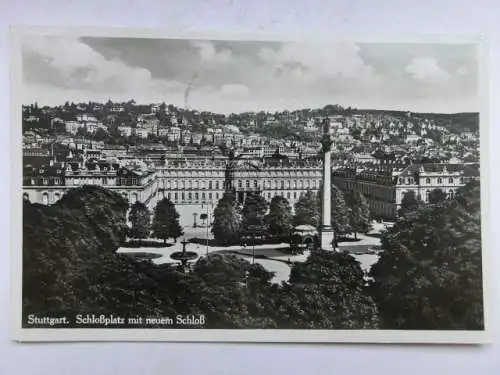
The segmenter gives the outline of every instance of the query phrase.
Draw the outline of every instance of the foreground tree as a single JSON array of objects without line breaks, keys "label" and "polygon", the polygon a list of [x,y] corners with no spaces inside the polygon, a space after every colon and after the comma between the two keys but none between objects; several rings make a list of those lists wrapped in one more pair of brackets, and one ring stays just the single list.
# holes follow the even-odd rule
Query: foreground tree
[{"label": "foreground tree", "polygon": [[242,230],[245,231],[252,227],[257,227],[264,228],[264,218],[267,211],[268,205],[265,199],[258,192],[253,194],[248,194],[245,201],[242,211]]},{"label": "foreground tree", "polygon": [[414,191],[412,190],[411,190],[404,193],[401,202],[400,209],[398,210],[398,214],[399,216],[403,216],[409,212],[411,212],[417,209],[418,208],[420,203]]},{"label": "foreground tree", "polygon": [[239,241],[239,234],[240,232],[242,219],[241,214],[241,210],[237,202],[235,192],[225,192],[221,199],[219,200],[215,209],[214,210],[214,220],[212,228],[212,232],[216,241],[220,244],[228,246],[227,245],[237,244]]},{"label": "foreground tree", "polygon": [[348,207],[348,213],[350,228],[354,233],[356,240],[357,238],[357,233],[367,233],[371,229],[370,220],[370,211],[368,203],[366,199],[359,191],[355,190],[351,190],[346,193],[345,198],[346,203]]},{"label": "foreground tree", "polygon": [[176,209],[174,204],[166,197],[158,202],[155,209],[152,228],[154,237],[163,239],[165,244],[168,238],[172,238],[177,242],[177,238],[183,235],[183,230],[179,223],[179,218],[180,216]]},{"label": "foreground tree", "polygon": [[344,236],[352,231],[351,225],[349,217],[349,211],[346,205],[343,193],[338,189],[332,187],[331,210],[331,217],[332,225],[334,229],[336,238]]},{"label": "foreground tree", "polygon": [[131,224],[131,227],[129,231],[129,236],[132,238],[142,239],[148,237],[150,233],[151,229],[151,214],[145,204],[140,202],[137,202],[133,204],[129,213],[129,220]]},{"label": "foreground tree", "polygon": [[443,202],[447,199],[447,196],[445,192],[444,192],[440,189],[435,189],[429,192],[429,197],[428,199],[430,204],[435,204]]},{"label": "foreground tree", "polygon": [[186,281],[179,284],[180,290],[179,295],[182,299],[178,310],[205,315],[207,323],[207,328],[225,329],[230,328],[278,328],[273,318],[275,309],[273,299],[273,288],[270,282],[273,274],[267,271],[259,264],[252,265],[247,261],[235,255],[219,254],[215,253],[199,259],[194,266]]},{"label": "foreground tree", "polygon": [[396,224],[383,235],[382,242],[383,252],[379,260],[372,268],[370,274],[373,278],[371,293],[379,308],[386,329],[467,329],[474,330],[483,328],[483,309],[480,208],[480,193],[479,184],[473,183],[459,191],[455,200],[442,202],[434,205],[422,206],[400,218]]},{"label": "foreground tree", "polygon": [[270,204],[269,213],[265,217],[265,222],[267,226],[268,230],[271,235],[278,236],[280,237],[289,235],[292,228],[292,223],[293,217],[291,207],[287,199],[280,196],[276,196],[272,198]]},{"label": "foreground tree", "polygon": [[294,207],[295,214],[294,219],[294,225],[311,225],[317,227],[320,223],[320,208],[319,201],[317,197],[317,194],[312,191],[308,190],[306,193],[300,196]]},{"label": "foreground tree", "polygon": [[372,299],[364,290],[363,272],[359,264],[352,256],[347,254],[323,251],[316,251],[311,253],[306,262],[295,264],[291,271],[289,283],[285,284],[280,292],[278,317],[276,318],[280,327],[289,328],[334,329],[361,329],[378,328],[378,317],[376,305]]}]

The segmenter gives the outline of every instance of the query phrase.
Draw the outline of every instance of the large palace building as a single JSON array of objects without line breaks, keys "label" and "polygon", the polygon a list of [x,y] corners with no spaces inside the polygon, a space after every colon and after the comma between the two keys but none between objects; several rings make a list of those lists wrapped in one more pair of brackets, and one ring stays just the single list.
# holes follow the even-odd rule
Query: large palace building
[{"label": "large palace building", "polygon": [[457,164],[430,164],[414,164],[407,166],[399,166],[383,165],[365,166],[361,168],[348,168],[335,170],[332,175],[332,183],[344,191],[356,189],[360,191],[368,201],[372,216],[379,219],[395,220],[405,192],[414,191],[415,197],[428,204],[430,192],[436,189],[443,191],[449,199],[453,198],[456,191],[470,181],[479,178],[479,169],[471,165]]},{"label": "large palace building", "polygon": [[246,198],[247,194],[258,192],[270,201],[273,197],[279,195],[287,198],[292,207],[302,194],[309,190],[317,191],[320,187],[321,175],[321,164],[317,161],[306,161],[302,160],[284,161],[253,159],[242,159],[233,162],[228,173],[228,160],[201,158],[179,159],[166,159],[160,164],[156,164],[127,160],[103,160],[81,157],[75,158],[71,156],[64,162],[54,162],[50,160],[42,165],[24,164],[23,197],[31,202],[45,204],[53,204],[63,196],[68,189],[88,184],[102,186],[120,194],[132,204],[138,201],[145,203],[152,210],[160,199],[167,197],[177,206],[181,216],[181,225],[188,225],[193,222],[193,214],[207,213],[211,215],[215,206],[225,191],[229,172],[231,175],[231,183],[241,204]]},{"label": "large palace building", "polygon": [[[102,186],[120,194],[132,204],[138,201],[143,202],[152,210],[160,199],[167,197],[176,205],[181,216],[181,225],[193,224],[193,217],[203,213],[210,217],[216,204],[228,187],[235,190],[239,201],[243,203],[249,193],[257,192],[269,201],[278,195],[286,198],[292,207],[303,193],[309,190],[316,191],[320,189],[322,170],[321,161],[314,159],[238,158],[193,156],[172,158],[166,157],[153,159],[149,156],[132,158],[128,155],[108,157],[94,150],[88,150],[74,155],[70,152],[62,161],[55,162],[53,157],[27,155],[24,165],[23,198],[32,202],[44,204],[53,204],[63,196],[68,189],[88,184]],[[367,199],[374,218],[394,220],[405,192],[412,190],[423,201],[427,203],[430,191],[440,189],[452,199],[457,189],[471,180],[479,177],[479,170],[471,165],[455,164],[414,164],[408,166],[378,165],[336,169],[332,174],[332,184],[344,191],[358,189]]]}]

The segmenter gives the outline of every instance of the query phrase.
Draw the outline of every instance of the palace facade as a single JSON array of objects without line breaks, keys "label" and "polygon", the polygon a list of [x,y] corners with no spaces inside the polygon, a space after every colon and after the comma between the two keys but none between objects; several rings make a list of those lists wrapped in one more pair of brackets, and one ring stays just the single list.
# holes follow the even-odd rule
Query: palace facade
[{"label": "palace facade", "polygon": [[[114,161],[71,157],[65,162],[51,162],[47,165],[38,165],[26,164],[24,170],[23,197],[31,202],[49,205],[55,203],[70,189],[85,185],[95,185],[105,187],[120,194],[132,204],[137,201],[145,203],[152,211],[161,198],[168,198],[177,206],[181,216],[180,221],[182,225],[191,225],[193,214],[206,213],[209,217],[226,188],[227,160],[200,158],[178,159],[165,159],[163,165],[134,161],[127,158],[119,162],[116,157]],[[236,192],[238,200],[243,203],[249,193],[259,193],[269,201],[276,196],[286,197],[292,207],[303,193],[309,190],[317,191],[320,187],[322,166],[318,161],[265,161],[254,159],[244,159],[236,161],[232,175],[232,185]]]},{"label": "palace facade", "polygon": [[428,164],[414,164],[403,167],[384,165],[378,165],[370,167],[338,169],[332,173],[332,183],[344,191],[356,189],[360,191],[368,201],[373,217],[389,220],[394,220],[401,205],[401,201],[406,192],[413,191],[416,197],[426,203],[429,203],[429,193],[437,188],[446,194],[448,199],[452,199],[458,189],[470,181],[479,178],[479,169],[471,165],[457,164],[440,164],[430,163]]}]

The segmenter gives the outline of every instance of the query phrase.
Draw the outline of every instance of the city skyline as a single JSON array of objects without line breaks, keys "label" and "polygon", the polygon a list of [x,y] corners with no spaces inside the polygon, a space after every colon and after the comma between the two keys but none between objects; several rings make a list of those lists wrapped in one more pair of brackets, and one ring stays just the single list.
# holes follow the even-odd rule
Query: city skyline
[{"label": "city skyline", "polygon": [[23,40],[23,103],[37,102],[42,105],[60,105],[67,101],[81,102],[96,101],[126,101],[133,99],[140,103],[166,102],[177,106],[222,113],[253,111],[276,111],[323,107],[328,104],[336,104],[364,109],[376,109],[448,113],[479,112],[477,49],[475,44],[373,43],[317,43],[222,41],[175,39],[101,38],[83,38],[30,35]]}]

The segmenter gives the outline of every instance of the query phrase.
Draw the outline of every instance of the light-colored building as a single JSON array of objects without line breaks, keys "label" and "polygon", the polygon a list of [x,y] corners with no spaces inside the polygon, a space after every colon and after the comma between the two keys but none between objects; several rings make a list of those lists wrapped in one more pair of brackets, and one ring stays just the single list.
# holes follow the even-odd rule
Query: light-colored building
[{"label": "light-colored building", "polygon": [[50,165],[34,166],[28,165],[24,167],[23,184],[23,198],[33,203],[49,205],[54,203],[61,199],[68,190],[86,185],[94,185],[104,187],[119,194],[128,200],[130,204],[139,201],[147,205],[150,209],[154,208],[157,202],[157,181],[154,170],[147,168],[132,165],[124,166],[102,160],[87,160],[80,159],[61,163],[50,162]]},{"label": "light-colored building", "polygon": [[428,204],[430,192],[436,189],[442,190],[449,199],[453,198],[457,190],[473,179],[479,179],[479,171],[472,166],[461,164],[413,164],[405,167],[398,167],[387,165],[381,165],[372,167],[346,168],[335,170],[332,175],[332,183],[343,191],[358,190],[367,200],[373,217],[391,220],[395,220],[403,198],[406,192],[413,191],[416,197]]}]

